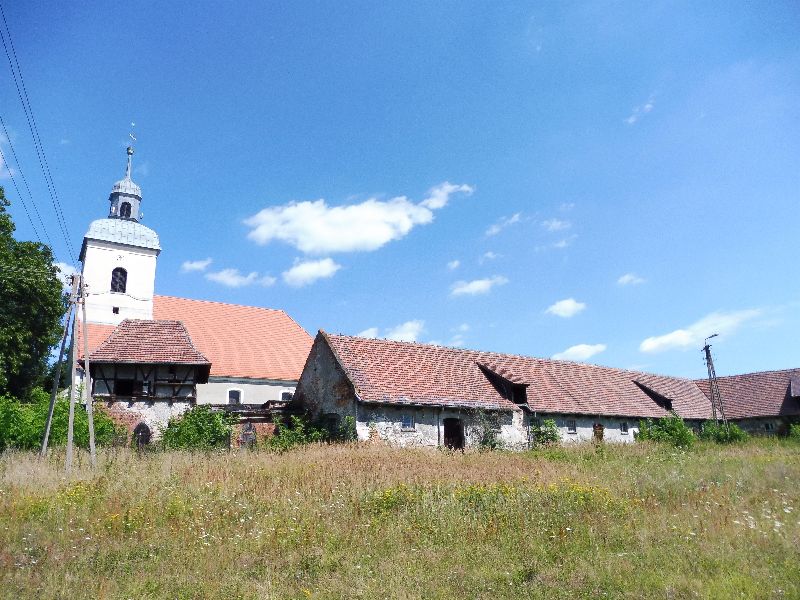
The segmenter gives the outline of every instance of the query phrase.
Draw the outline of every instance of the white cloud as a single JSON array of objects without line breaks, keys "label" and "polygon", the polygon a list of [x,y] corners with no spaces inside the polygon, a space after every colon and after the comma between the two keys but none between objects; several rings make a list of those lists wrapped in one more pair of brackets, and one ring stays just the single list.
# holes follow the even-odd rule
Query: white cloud
[{"label": "white cloud", "polygon": [[470,325],[467,323],[463,323],[454,329],[457,331],[460,332],[466,332],[470,330]]},{"label": "white cloud", "polygon": [[365,330],[358,333],[356,337],[371,338],[377,338],[379,331],[377,327],[371,327]]},{"label": "white cloud", "polygon": [[562,249],[566,248],[573,242],[577,235],[573,235],[566,238],[564,238],[551,245],[557,249]]},{"label": "white cloud", "polygon": [[247,237],[261,245],[277,240],[283,241],[308,254],[317,254],[339,252],[373,251],[393,240],[400,239],[409,233],[413,227],[430,223],[435,218],[432,211],[444,208],[453,193],[472,194],[473,188],[467,185],[456,185],[445,182],[431,189],[427,198],[417,205],[404,196],[384,201],[372,198],[360,203],[341,206],[328,206],[325,200],[294,202],[281,206],[265,208],[243,222],[252,228]]},{"label": "white cloud", "polygon": [[482,264],[487,261],[494,260],[501,257],[501,255],[492,251],[486,251],[481,257],[479,261]]},{"label": "white cloud", "polygon": [[633,108],[631,114],[624,121],[629,125],[633,125],[645,115],[651,112],[654,107],[654,95],[651,95],[647,101],[642,105],[637,106]]},{"label": "white cloud", "polygon": [[457,282],[452,286],[451,293],[452,296],[467,295],[472,295],[487,294],[495,286],[503,285],[508,283],[508,278],[501,276],[494,276],[494,277],[469,281],[461,281]]},{"label": "white cloud", "polygon": [[213,262],[212,258],[208,258],[203,260],[189,261],[182,262],[181,269],[182,272],[190,272],[205,271],[208,266]]},{"label": "white cloud", "polygon": [[572,224],[568,221],[560,220],[556,218],[552,218],[542,222],[542,226],[546,229],[551,232],[562,231],[570,228]]},{"label": "white cloud", "polygon": [[607,346],[604,344],[580,344],[569,347],[562,352],[554,354],[552,358],[557,360],[585,361],[593,356],[606,350]]},{"label": "white cloud", "polygon": [[622,286],[631,285],[636,285],[644,283],[646,280],[638,276],[633,273],[628,273],[621,276],[617,281],[618,284]]},{"label": "white cloud", "polygon": [[269,286],[275,283],[275,278],[267,275],[262,277],[255,271],[251,272],[246,275],[240,273],[238,269],[232,268],[228,268],[215,272],[210,272],[205,275],[206,279],[226,286],[235,288],[248,286],[255,283],[265,286]]},{"label": "white cloud", "polygon": [[307,285],[319,279],[327,278],[331,277],[342,267],[330,258],[306,261],[296,261],[293,266],[282,274],[284,281],[288,284],[295,287],[299,287]]},{"label": "white cloud", "polygon": [[700,348],[705,338],[715,333],[722,335],[734,333],[742,324],[760,315],[761,311],[757,309],[748,309],[739,311],[721,312],[713,312],[685,328],[676,330],[663,335],[649,337],[642,341],[639,348],[641,352],[650,353],[662,352],[667,350],[678,349]]},{"label": "white cloud", "polygon": [[394,327],[387,331],[385,337],[390,340],[399,341],[408,341],[412,342],[417,341],[418,337],[424,330],[424,321],[420,320],[411,320]]},{"label": "white cloud", "polygon": [[432,210],[437,210],[446,206],[449,201],[450,194],[459,193],[464,193],[468,195],[474,193],[474,188],[465,184],[450,184],[448,181],[431,188],[428,193],[428,197],[419,204]]},{"label": "white cloud", "polygon": [[71,276],[79,273],[75,268],[70,265],[61,262],[53,263],[60,271],[59,278],[62,283],[64,291],[71,291]]},{"label": "white cloud", "polygon": [[447,263],[447,267],[449,270],[453,270],[457,269],[460,265],[460,260],[455,259]]},{"label": "white cloud", "polygon": [[556,302],[547,308],[545,312],[557,316],[564,318],[569,318],[578,314],[586,309],[587,305],[572,298],[568,298]]},{"label": "white cloud", "polygon": [[510,217],[502,217],[499,221],[492,225],[486,230],[485,235],[488,236],[492,236],[496,235],[500,232],[507,227],[516,223],[520,222],[522,217],[522,213],[517,212]]}]

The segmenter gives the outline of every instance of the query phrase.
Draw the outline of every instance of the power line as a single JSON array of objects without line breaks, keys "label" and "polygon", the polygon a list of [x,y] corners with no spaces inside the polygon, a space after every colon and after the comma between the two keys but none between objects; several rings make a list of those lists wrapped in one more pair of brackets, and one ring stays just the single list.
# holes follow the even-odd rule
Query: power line
[{"label": "power line", "polygon": [[[7,46],[3,28],[0,28],[0,36],[9,64],[20,101],[23,107],[31,134],[33,138],[38,160],[44,177],[62,236],[66,244],[69,256],[73,264],[77,264],[76,255],[69,236],[65,218],[60,206],[60,202],[38,130],[27,90],[9,27],[1,3],[0,6],[0,13],[9,43]],[[12,46],[9,53],[8,45]]]},{"label": "power line", "polygon": [[[20,164],[19,160],[2,116],[0,116],[0,120],[6,140],[11,150],[19,174],[22,179],[28,193],[31,204],[41,226],[44,236],[47,240],[49,245],[53,247],[52,241],[50,239],[46,227],[38,210],[28,183]],[[37,240],[41,241],[28,212],[25,200],[17,185],[13,174],[9,168],[9,174],[20,199],[37,236]],[[0,154],[3,158],[3,162],[8,165],[7,161],[0,147]]]},{"label": "power line", "polygon": [[[18,195],[22,201],[23,208],[33,230],[38,242],[42,242],[41,238],[31,217],[25,201],[20,192],[13,174],[8,166],[8,163],[4,153],[2,152],[2,148],[0,148],[0,160],[6,167],[8,169],[9,175],[16,190]],[[52,246],[50,242],[48,237],[48,242]]]}]

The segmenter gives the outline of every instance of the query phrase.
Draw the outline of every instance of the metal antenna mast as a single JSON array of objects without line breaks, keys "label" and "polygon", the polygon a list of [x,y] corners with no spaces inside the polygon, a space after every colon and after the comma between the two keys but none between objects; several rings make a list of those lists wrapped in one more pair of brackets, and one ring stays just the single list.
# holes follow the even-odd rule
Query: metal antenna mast
[{"label": "metal antenna mast", "polygon": [[705,339],[703,350],[705,361],[707,367],[710,392],[711,397],[712,415],[713,419],[718,423],[721,418],[727,430],[728,424],[724,411],[722,396],[720,391],[711,353],[711,346],[707,341],[719,335],[715,333]]}]

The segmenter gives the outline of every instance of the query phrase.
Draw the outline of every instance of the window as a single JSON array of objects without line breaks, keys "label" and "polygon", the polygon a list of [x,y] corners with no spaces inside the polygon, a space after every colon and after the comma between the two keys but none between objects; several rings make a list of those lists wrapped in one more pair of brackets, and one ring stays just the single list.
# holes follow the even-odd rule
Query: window
[{"label": "window", "polygon": [[127,202],[123,202],[121,205],[120,210],[120,216],[123,218],[130,218],[131,214],[131,204]]},{"label": "window", "polygon": [[406,413],[401,416],[401,429],[404,431],[411,431],[415,430],[415,426],[414,415],[410,413]]},{"label": "window", "polygon": [[626,435],[629,433],[629,429],[628,424],[627,422],[622,422],[620,425],[620,430],[621,434]]},{"label": "window", "polygon": [[112,313],[115,314],[119,314],[119,307],[115,307],[117,306],[113,307],[112,308]]},{"label": "window", "polygon": [[771,422],[765,422],[764,425],[765,431],[766,431],[770,432],[774,430],[774,424]]},{"label": "window", "polygon": [[291,402],[293,398],[293,393],[288,391],[285,391],[281,393],[281,401],[284,402]]},{"label": "window", "polygon": [[117,379],[114,383],[114,394],[118,396],[132,396],[134,391],[134,380],[126,379]]},{"label": "window", "polygon": [[241,403],[241,390],[228,390],[228,404],[233,405],[237,405]]},{"label": "window", "polygon": [[572,434],[576,434],[577,432],[576,420],[572,419],[566,421],[567,429],[567,433]]},{"label": "window", "polygon": [[112,270],[111,288],[111,292],[122,293],[126,293],[127,275],[127,271],[124,269],[119,267]]}]

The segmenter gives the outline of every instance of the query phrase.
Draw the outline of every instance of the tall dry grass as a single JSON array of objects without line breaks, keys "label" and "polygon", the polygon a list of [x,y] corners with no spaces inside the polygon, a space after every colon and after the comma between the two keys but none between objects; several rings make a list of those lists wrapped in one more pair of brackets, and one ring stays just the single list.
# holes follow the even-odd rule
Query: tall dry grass
[{"label": "tall dry grass", "polygon": [[97,471],[91,472],[83,454],[73,477],[65,478],[61,453],[40,462],[33,454],[8,452],[0,457],[0,595],[10,598],[638,598],[800,597],[800,446],[759,439],[741,447],[700,446],[688,453],[652,445],[559,448],[533,453],[449,453],[432,450],[403,450],[372,446],[314,446],[279,455],[265,452],[202,454],[171,452],[139,456],[128,451],[102,451]]}]

